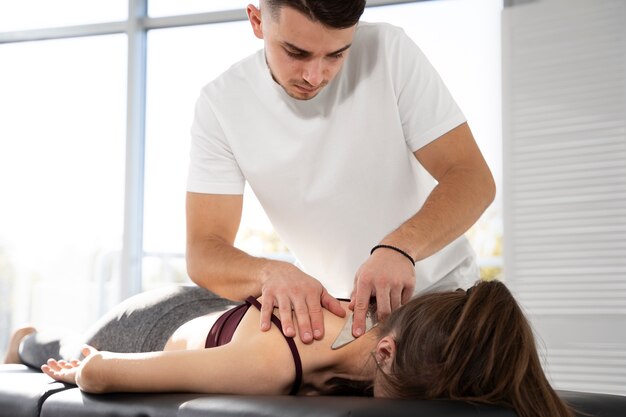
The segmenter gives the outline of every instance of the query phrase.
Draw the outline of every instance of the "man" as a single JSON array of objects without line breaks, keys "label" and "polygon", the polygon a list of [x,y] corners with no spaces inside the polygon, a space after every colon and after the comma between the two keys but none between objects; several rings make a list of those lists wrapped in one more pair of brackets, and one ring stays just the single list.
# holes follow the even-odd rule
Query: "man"
[{"label": "man", "polygon": [[[442,82],[416,45],[399,29],[389,25],[358,23],[366,1],[362,0],[261,0],[260,7],[248,6],[247,13],[255,35],[264,41],[264,50],[241,61],[204,88],[198,100],[192,134],[192,148],[187,200],[187,263],[190,277],[198,284],[230,299],[243,299],[249,295],[262,295],[261,330],[269,329],[273,307],[279,308],[285,335],[294,337],[296,325],[304,343],[323,338],[322,307],[342,317],[345,313],[335,297],[350,297],[354,313],[353,334],[357,337],[364,333],[365,315],[371,297],[376,297],[379,318],[408,301],[415,292],[467,286],[479,277],[472,252],[463,235],[492,201],[496,190],[490,172],[461,113]],[[302,268],[284,262],[253,257],[233,247],[241,216],[244,182],[249,182],[277,231],[301,263]]]}]

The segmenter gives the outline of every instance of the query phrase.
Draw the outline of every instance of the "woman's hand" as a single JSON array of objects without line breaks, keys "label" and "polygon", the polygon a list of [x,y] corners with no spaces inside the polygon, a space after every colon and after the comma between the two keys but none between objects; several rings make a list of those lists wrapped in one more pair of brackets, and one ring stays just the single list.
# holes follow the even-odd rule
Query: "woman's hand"
[{"label": "woman's hand", "polygon": [[82,353],[85,357],[85,360],[81,361],[74,359],[69,361],[61,360],[49,359],[46,364],[41,366],[41,370],[52,378],[61,382],[79,385],[78,381],[80,380],[80,374],[83,368],[83,364],[94,354],[99,353],[96,349],[90,346],[86,346],[82,349]]}]

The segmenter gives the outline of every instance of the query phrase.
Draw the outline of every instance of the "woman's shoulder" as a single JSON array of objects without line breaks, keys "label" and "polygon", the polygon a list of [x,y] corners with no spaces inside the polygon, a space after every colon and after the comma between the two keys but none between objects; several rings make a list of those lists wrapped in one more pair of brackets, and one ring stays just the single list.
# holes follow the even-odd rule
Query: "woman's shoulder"
[{"label": "woman's shoulder", "polygon": [[[326,353],[331,353],[331,346],[346,322],[349,314],[348,305],[349,301],[340,301],[342,307],[346,313],[345,317],[340,317],[323,308],[324,324],[324,334],[322,339],[309,343],[302,342],[299,334],[297,318],[293,316],[294,323],[296,330],[296,335],[293,340],[301,358],[304,370],[311,370],[319,366],[323,366],[328,359]],[[260,331],[260,311],[256,308],[250,308],[242,319],[237,329],[233,335],[232,341],[239,343],[246,341],[252,341],[269,345],[278,348],[288,356],[292,356],[285,337],[277,326],[274,323],[267,332]],[[276,307],[273,314],[281,321],[280,313]]]}]

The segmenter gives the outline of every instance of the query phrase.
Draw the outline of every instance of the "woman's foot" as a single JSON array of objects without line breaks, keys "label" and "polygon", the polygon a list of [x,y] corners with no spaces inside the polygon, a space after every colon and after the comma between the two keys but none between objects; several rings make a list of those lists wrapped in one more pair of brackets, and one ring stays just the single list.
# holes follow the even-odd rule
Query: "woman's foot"
[{"label": "woman's foot", "polygon": [[36,331],[35,327],[28,326],[22,327],[14,331],[10,338],[6,354],[3,363],[6,364],[17,364],[21,363],[18,353],[18,349],[21,342],[25,337],[32,333]]}]

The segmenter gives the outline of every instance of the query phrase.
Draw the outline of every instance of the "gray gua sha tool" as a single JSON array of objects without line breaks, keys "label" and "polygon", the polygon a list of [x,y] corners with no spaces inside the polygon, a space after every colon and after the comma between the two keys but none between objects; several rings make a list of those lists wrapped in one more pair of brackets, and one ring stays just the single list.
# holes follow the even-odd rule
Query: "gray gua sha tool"
[{"label": "gray gua sha tool", "polygon": [[[339,334],[331,346],[332,349],[335,350],[340,348],[355,340],[355,338],[352,333],[353,316],[353,312],[350,312],[347,320]],[[368,310],[366,313],[365,326],[365,332],[369,331],[372,328],[378,324],[376,313],[376,305],[375,301],[370,302]]]}]

